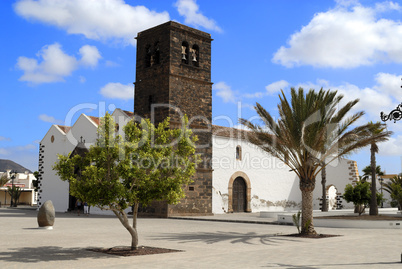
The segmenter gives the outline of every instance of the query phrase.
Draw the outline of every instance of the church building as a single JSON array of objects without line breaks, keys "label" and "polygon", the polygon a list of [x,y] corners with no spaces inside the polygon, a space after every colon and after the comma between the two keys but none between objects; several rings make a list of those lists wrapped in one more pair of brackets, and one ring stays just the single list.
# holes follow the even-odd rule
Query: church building
[{"label": "church building", "polygon": [[[179,126],[182,115],[187,115],[190,126],[198,137],[197,152],[202,156],[202,163],[198,166],[193,183],[186,187],[186,197],[178,205],[169,205],[163,202],[155,202],[149,206],[140,208],[140,214],[164,217],[182,215],[204,215],[235,212],[257,212],[271,210],[299,210],[301,203],[301,196],[297,175],[280,161],[257,148],[247,141],[247,131],[226,127],[212,125],[211,39],[211,35],[175,22],[170,21],[137,34],[136,76],[133,112],[116,109],[112,114],[119,127],[117,132],[122,132],[123,126],[134,117],[150,118],[155,125],[170,116],[172,129]],[[46,134],[40,143],[39,164],[39,185],[38,206],[48,200],[52,200],[57,212],[65,212],[74,208],[75,198],[69,195],[68,182],[61,181],[52,169],[58,154],[83,154],[96,139],[99,118],[81,114],[72,126],[53,125]],[[327,194],[330,210],[347,206],[340,196],[346,185],[359,179],[356,161],[341,159],[327,167]],[[319,209],[322,195],[318,175],[314,199],[314,209]],[[99,208],[91,208],[91,213],[102,213]]]}]

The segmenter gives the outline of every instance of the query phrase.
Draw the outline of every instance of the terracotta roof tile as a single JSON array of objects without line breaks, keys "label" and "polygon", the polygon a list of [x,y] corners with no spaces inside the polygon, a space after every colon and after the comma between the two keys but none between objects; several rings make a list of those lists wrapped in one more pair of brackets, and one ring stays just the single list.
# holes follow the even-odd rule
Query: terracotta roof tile
[{"label": "terracotta roof tile", "polygon": [[216,125],[212,125],[212,135],[226,137],[230,138],[234,138],[247,139],[247,138],[249,131],[245,130],[238,129],[229,127],[218,126]]},{"label": "terracotta roof tile", "polygon": [[134,113],[130,111],[122,110],[126,115],[127,113],[127,117],[128,116],[131,118],[133,118],[135,114]]},{"label": "terracotta roof tile", "polygon": [[95,124],[99,126],[100,121],[99,117],[89,116],[88,116]]},{"label": "terracotta roof tile", "polygon": [[56,125],[65,133],[66,133],[72,128],[69,126]]}]

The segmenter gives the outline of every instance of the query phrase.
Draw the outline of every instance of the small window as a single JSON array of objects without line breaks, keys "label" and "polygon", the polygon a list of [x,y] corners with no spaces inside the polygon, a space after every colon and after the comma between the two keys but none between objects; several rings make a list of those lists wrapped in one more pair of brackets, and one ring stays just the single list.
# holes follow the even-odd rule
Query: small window
[{"label": "small window", "polygon": [[146,48],[145,66],[148,67],[152,66],[151,65],[152,56],[151,47],[150,45],[147,45]]},{"label": "small window", "polygon": [[51,137],[51,143],[53,143],[55,139],[53,134]]},{"label": "small window", "polygon": [[236,160],[241,160],[242,158],[242,153],[241,146],[238,145],[236,148]]},{"label": "small window", "polygon": [[154,60],[154,64],[159,64],[160,62],[160,53],[159,42],[156,42],[154,46],[154,58],[153,56]]},{"label": "small window", "polygon": [[190,51],[191,53],[191,57],[192,65],[195,66],[199,66],[199,49],[198,45],[193,45],[193,46]]},{"label": "small window", "polygon": [[189,47],[188,43],[184,41],[182,44],[182,53],[181,51],[182,59],[182,63],[188,64],[189,62]]}]

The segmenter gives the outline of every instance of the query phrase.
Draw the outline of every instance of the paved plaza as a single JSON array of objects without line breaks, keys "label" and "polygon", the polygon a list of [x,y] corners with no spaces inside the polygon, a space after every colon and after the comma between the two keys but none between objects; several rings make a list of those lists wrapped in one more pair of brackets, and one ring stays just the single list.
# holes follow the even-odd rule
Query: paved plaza
[{"label": "paved plaza", "polygon": [[[109,247],[130,245],[130,235],[114,216],[79,216],[68,213],[57,213],[53,230],[37,229],[36,210],[0,208],[0,225],[2,234],[0,246],[0,268],[152,268],[295,268],[299,269],[324,268],[401,268],[402,236],[402,229],[340,229],[315,227],[319,233],[340,235],[341,236],[321,239],[309,239],[279,236],[297,232],[296,227],[267,224],[178,219],[139,219],[138,224],[140,245],[182,250],[182,252],[141,256],[122,257],[87,251],[90,247]],[[214,217],[240,221],[258,220],[257,214],[232,214]]]}]

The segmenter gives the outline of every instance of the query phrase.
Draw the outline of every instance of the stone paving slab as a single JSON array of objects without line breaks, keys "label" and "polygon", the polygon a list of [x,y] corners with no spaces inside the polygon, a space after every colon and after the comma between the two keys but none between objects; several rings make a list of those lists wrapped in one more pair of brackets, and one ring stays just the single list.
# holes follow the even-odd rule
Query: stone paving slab
[{"label": "stone paving slab", "polygon": [[84,249],[92,247],[111,247],[131,244],[129,234],[114,216],[78,216],[66,213],[57,213],[54,230],[37,230],[36,211],[0,208],[0,225],[2,233],[0,248],[0,268],[165,268],[307,268],[401,268],[402,230],[316,228],[321,233],[342,235],[338,237],[319,239],[308,239],[280,236],[296,232],[296,228],[291,226],[270,225],[247,223],[168,219],[139,219],[138,224],[141,245],[182,250],[184,252],[131,257],[121,257],[92,252]]}]

